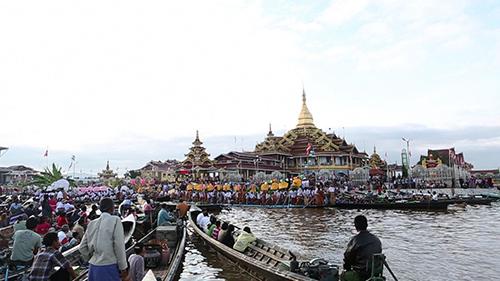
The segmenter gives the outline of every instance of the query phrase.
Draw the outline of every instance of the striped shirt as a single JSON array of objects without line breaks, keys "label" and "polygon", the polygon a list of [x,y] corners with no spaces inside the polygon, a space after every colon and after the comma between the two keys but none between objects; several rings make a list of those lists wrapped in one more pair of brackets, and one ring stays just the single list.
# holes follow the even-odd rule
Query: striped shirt
[{"label": "striped shirt", "polygon": [[58,251],[51,247],[47,248],[41,252],[35,257],[34,261],[29,278],[30,281],[44,281],[49,280],[51,274],[55,272],[54,266],[59,266],[62,268],[68,268],[70,265],[67,259]]}]

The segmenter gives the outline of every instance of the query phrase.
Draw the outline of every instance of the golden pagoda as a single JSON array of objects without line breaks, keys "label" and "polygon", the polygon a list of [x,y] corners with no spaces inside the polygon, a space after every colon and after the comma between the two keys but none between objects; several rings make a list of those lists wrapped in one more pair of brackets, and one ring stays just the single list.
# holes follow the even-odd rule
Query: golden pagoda
[{"label": "golden pagoda", "polygon": [[376,169],[385,170],[387,169],[387,165],[386,161],[382,160],[378,153],[376,152],[376,148],[374,145],[374,151],[369,160],[369,165],[371,169]]},{"label": "golden pagoda", "polygon": [[334,170],[347,172],[357,167],[363,166],[367,159],[367,154],[363,152],[359,152],[353,144],[349,144],[342,138],[337,137],[334,133],[326,133],[315,126],[312,115],[307,106],[307,102],[305,90],[303,88],[302,97],[302,107],[298,118],[298,122],[295,128],[288,131],[282,137],[276,136],[272,133],[271,128],[264,141],[256,145],[255,152],[258,155],[273,158],[283,163],[282,172],[296,174],[302,173],[305,170]]}]

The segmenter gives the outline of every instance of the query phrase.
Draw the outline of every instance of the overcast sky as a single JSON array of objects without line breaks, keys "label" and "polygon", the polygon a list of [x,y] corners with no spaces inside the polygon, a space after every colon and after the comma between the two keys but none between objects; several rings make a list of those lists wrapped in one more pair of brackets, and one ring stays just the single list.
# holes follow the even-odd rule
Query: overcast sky
[{"label": "overcast sky", "polygon": [[[391,162],[400,161],[401,137],[412,138],[413,163],[428,148],[454,147],[478,168],[496,168],[500,162],[500,2],[484,0],[400,1],[396,0],[300,1],[1,1],[0,6],[0,144],[11,149],[0,158],[0,166],[20,164],[41,168],[49,161],[67,168],[72,154],[77,156],[78,169],[94,172],[103,168],[108,158],[113,168],[122,170],[142,167],[148,160],[183,159],[197,130],[212,156],[232,150],[253,150],[255,142],[263,139],[271,122],[275,132],[281,134],[294,127],[300,110],[302,87],[306,90],[309,108],[318,127],[344,135],[361,150],[373,151],[373,146]],[[41,157],[48,147],[49,159]]]}]

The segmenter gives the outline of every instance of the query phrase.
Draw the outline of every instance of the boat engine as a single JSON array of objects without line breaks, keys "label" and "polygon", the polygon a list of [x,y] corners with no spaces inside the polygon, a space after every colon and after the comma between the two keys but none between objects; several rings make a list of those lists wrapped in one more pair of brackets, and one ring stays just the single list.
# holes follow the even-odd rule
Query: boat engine
[{"label": "boat engine", "polygon": [[297,271],[299,273],[317,280],[322,281],[339,281],[339,270],[338,266],[330,264],[325,260],[320,258],[316,258],[308,262],[301,262],[299,267]]},{"label": "boat engine", "polygon": [[144,262],[146,268],[156,268],[156,267],[160,266],[162,258],[162,247],[159,245],[146,245],[145,247]]}]

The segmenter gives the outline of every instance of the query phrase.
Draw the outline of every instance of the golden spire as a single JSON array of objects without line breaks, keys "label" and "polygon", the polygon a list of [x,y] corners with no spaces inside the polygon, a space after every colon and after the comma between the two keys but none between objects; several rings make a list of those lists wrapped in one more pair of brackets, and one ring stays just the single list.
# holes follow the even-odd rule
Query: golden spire
[{"label": "golden spire", "polygon": [[272,133],[271,122],[269,125],[269,131],[267,136],[270,137],[274,136],[273,131]]},{"label": "golden spire", "polygon": [[303,102],[301,111],[299,115],[298,121],[297,128],[315,128],[312,115],[307,107],[306,102],[306,96],[304,88],[303,89],[303,93],[302,98]]}]

